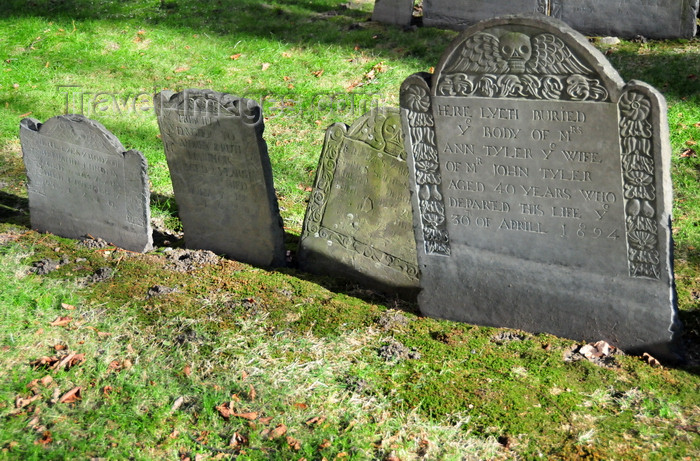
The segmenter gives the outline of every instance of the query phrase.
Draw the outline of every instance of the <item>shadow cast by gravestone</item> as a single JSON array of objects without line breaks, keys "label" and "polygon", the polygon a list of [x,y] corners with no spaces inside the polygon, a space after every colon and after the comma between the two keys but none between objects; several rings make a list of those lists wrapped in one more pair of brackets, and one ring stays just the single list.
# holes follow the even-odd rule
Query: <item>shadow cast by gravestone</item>
[{"label": "shadow cast by gravestone", "polygon": [[31,228],[28,199],[2,191],[0,191],[0,223],[4,223]]},{"label": "shadow cast by gravestone", "polygon": [[289,276],[319,285],[328,290],[334,293],[347,295],[364,301],[370,303],[381,304],[387,307],[403,311],[418,316],[422,316],[418,308],[415,297],[397,295],[372,289],[346,278],[314,274],[302,271],[292,263],[289,267],[272,269],[271,271]]}]

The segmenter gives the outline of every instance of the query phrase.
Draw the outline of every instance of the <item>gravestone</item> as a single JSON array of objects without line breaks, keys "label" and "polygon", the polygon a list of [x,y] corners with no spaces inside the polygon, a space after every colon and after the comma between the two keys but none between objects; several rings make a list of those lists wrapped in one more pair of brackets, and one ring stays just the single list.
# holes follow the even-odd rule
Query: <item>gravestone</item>
[{"label": "gravestone", "polygon": [[32,118],[25,118],[20,123],[20,136],[27,177],[27,185],[31,224],[34,229],[69,238],[80,238],[88,235],[101,238],[117,246],[128,250],[142,252],[152,248],[152,234],[150,225],[149,190],[146,160],[140,152],[133,150],[126,151],[118,139],[100,123],[80,115],[62,115],[51,118],[43,124]]},{"label": "gravestone", "polygon": [[423,0],[423,22],[425,26],[446,27],[462,29],[479,21],[499,15],[521,13],[539,13],[562,20],[580,32],[589,35],[610,35],[630,38],[639,35],[651,38],[692,38],[695,34],[699,0],[508,0],[498,1],[490,0]]},{"label": "gravestone", "polygon": [[300,267],[309,272],[332,275],[351,279],[371,288],[415,299],[418,283],[418,274],[415,245],[412,228],[412,215],[408,185],[408,173],[399,110],[381,107],[373,109],[354,122],[351,127],[339,122],[328,128],[305,218],[298,255]]},{"label": "gravestone", "polygon": [[651,86],[634,80],[625,84],[607,61],[582,35],[555,19],[513,16],[483,22],[463,32],[445,51],[433,75],[416,73],[402,83],[400,99],[408,157],[421,283],[419,307],[426,315],[486,325],[518,328],[534,332],[547,332],[574,339],[605,340],[631,352],[647,352],[672,360],[679,329],[672,271],[670,149],[665,99]]},{"label": "gravestone", "polygon": [[375,4],[371,20],[384,23],[406,26],[411,24],[413,13],[414,0],[375,0]]},{"label": "gravestone", "polygon": [[263,267],[284,265],[285,257],[283,228],[273,185],[272,173],[266,144],[263,138],[264,124],[260,106],[251,100],[209,90],[189,89],[179,93],[163,91],[155,95],[154,103],[187,248],[210,250],[240,261]]}]

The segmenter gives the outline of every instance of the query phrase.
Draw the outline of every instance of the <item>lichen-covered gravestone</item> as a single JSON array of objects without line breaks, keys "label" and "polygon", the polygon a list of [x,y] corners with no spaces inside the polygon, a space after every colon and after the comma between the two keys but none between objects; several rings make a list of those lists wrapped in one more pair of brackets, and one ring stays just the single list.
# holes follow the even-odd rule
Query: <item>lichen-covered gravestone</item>
[{"label": "lichen-covered gravestone", "polygon": [[351,127],[341,123],[334,124],[327,130],[324,147],[319,162],[314,186],[306,213],[298,255],[300,268],[313,273],[330,274],[355,280],[369,287],[415,299],[418,282],[415,244],[412,228],[412,216],[408,186],[408,173],[399,110],[392,108],[376,108],[355,121]]},{"label": "lichen-covered gravestone", "polygon": [[625,84],[604,57],[582,36],[558,20],[513,16],[483,22],[463,32],[445,51],[433,75],[413,74],[401,86],[401,106],[409,163],[415,231],[421,275],[420,310],[427,315],[492,326],[504,326],[586,340],[604,340],[632,352],[648,352],[667,359],[676,359],[675,348],[679,328],[672,272],[670,151],[665,100],[654,88],[637,80]]},{"label": "lichen-covered gravestone", "polygon": [[20,122],[20,136],[25,166],[28,180],[27,184],[31,224],[34,229],[70,238],[80,238],[87,235],[101,238],[117,246],[128,250],[142,252],[152,248],[152,234],[150,224],[149,191],[146,160],[140,152],[134,150],[126,151],[118,139],[101,124],[80,115],[62,115],[51,118],[43,124],[36,119],[26,118]]},{"label": "lichen-covered gravestone", "polygon": [[285,257],[283,227],[274,190],[272,173],[266,144],[262,136],[264,129],[261,107],[253,101],[214,91],[189,89],[179,93],[164,91],[155,95],[154,102],[187,248],[210,250],[240,261],[263,267],[284,265]]}]

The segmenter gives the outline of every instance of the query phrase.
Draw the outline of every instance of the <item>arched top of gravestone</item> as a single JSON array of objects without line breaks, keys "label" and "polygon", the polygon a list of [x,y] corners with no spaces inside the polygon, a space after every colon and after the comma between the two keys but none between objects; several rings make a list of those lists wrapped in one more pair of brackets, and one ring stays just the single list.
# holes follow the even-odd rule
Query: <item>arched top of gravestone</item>
[{"label": "arched top of gravestone", "polygon": [[155,95],[155,103],[158,110],[176,110],[195,115],[211,116],[217,118],[224,118],[229,117],[240,118],[242,122],[248,125],[260,125],[263,121],[261,108],[256,101],[246,98],[240,98],[230,94],[206,89],[187,89],[177,93],[167,90],[162,91]]},{"label": "arched top of gravestone", "polygon": [[402,161],[406,161],[406,156],[405,149],[403,145],[403,136],[400,117],[400,112],[398,108],[388,107],[377,107],[368,112],[356,120],[347,130],[346,137],[365,143],[372,148],[385,153]]},{"label": "arched top of gravestone", "polygon": [[52,117],[43,124],[38,120],[31,118],[23,119],[20,123],[22,127],[51,138],[62,140],[71,144],[99,151],[123,155],[126,150],[116,136],[110,132],[100,123],[79,114],[69,114]]},{"label": "arched top of gravestone", "polygon": [[513,15],[482,22],[463,31],[444,52],[432,78],[432,95],[437,96],[518,98],[523,99],[604,102],[617,102],[625,82],[599,51],[592,46],[586,38],[561,21],[539,15]]}]

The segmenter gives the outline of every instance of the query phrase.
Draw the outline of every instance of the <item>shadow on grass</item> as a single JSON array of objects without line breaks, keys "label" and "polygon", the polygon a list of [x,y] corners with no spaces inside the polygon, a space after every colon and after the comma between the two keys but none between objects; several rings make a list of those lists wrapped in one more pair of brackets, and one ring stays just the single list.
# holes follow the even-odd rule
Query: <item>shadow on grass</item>
[{"label": "shadow on grass", "polygon": [[29,206],[28,199],[4,192],[0,190],[0,223],[5,223],[29,228],[30,226]]},{"label": "shadow on grass", "polygon": [[427,29],[422,32],[422,39],[413,40],[415,29],[403,29],[371,22],[371,13],[329,0],[292,0],[263,2],[258,0],[231,0],[199,1],[173,0],[157,2],[136,0],[118,1],[66,0],[10,0],[3,10],[7,17],[41,17],[51,20],[98,20],[107,22],[141,20],[155,27],[165,27],[175,29],[187,29],[192,33],[201,33],[219,36],[244,35],[266,39],[275,39],[287,43],[325,43],[332,45],[373,49],[379,54],[396,58],[411,56],[425,60],[425,66],[436,65],[442,51],[454,37],[455,32],[438,29]]},{"label": "shadow on grass", "polygon": [[616,68],[626,82],[633,79],[643,81],[657,88],[670,102],[683,99],[700,104],[700,85],[697,79],[697,72],[700,67],[700,53],[673,53],[669,50],[665,51],[661,50],[652,54],[640,54],[635,51],[621,50],[607,56],[614,68]]}]

